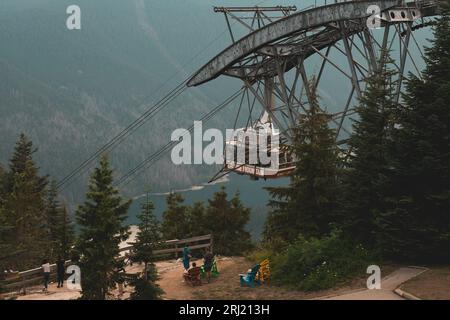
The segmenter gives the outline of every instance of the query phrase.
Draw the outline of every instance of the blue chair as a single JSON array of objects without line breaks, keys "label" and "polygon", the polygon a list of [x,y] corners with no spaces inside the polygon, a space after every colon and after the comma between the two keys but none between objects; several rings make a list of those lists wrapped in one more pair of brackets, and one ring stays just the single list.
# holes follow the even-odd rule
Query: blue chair
[{"label": "blue chair", "polygon": [[240,274],[240,285],[242,286],[246,286],[254,288],[255,286],[255,284],[260,285],[260,281],[256,279],[257,274],[261,265],[257,264],[246,274]]}]

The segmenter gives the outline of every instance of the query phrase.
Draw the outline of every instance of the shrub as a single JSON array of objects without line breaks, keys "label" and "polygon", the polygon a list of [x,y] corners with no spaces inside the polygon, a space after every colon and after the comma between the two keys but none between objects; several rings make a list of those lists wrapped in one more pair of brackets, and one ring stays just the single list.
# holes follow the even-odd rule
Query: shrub
[{"label": "shrub", "polygon": [[307,239],[301,237],[279,254],[272,256],[272,273],[273,283],[286,286],[305,291],[312,291],[330,288],[345,281],[360,273],[364,273],[367,267],[373,260],[371,253],[360,245],[355,245],[352,241],[344,239],[338,231],[336,231],[319,239],[315,238]]},{"label": "shrub", "polygon": [[253,262],[255,263],[259,263],[265,259],[269,257],[269,258],[273,256],[274,255],[274,251],[269,248],[263,247],[257,246],[259,247],[255,247],[254,250],[253,250],[247,254],[247,258]]}]

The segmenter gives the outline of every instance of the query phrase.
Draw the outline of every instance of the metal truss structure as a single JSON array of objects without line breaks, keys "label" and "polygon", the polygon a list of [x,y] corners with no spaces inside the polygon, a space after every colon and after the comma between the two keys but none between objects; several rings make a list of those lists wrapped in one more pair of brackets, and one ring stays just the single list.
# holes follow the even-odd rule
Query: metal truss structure
[{"label": "metal truss structure", "polygon": [[[420,77],[421,73],[416,60],[423,59],[422,47],[414,36],[413,31],[433,23],[431,17],[439,15],[439,6],[436,0],[406,2],[402,0],[379,0],[371,1],[361,0],[359,1],[343,1],[321,6],[313,6],[297,12],[297,7],[216,7],[213,11],[224,14],[231,38],[232,44],[199,69],[188,82],[187,86],[197,86],[223,75],[240,79],[247,93],[247,99],[242,98],[241,103],[247,104],[251,114],[255,104],[260,105],[280,131],[283,144],[290,145],[293,138],[293,129],[298,123],[299,117],[307,112],[313,98],[311,93],[317,91],[319,95],[328,90],[330,80],[323,80],[325,72],[333,72],[339,84],[346,83],[347,90],[342,90],[328,94],[331,99],[345,101],[343,105],[334,106],[331,113],[332,125],[336,130],[336,142],[344,145],[351,133],[350,116],[355,113],[354,108],[363,94],[367,77],[383,68],[387,59],[381,59],[383,54],[389,53],[393,70],[397,73],[395,97],[399,103],[408,62],[413,72]],[[237,40],[229,20],[235,20],[238,25],[248,31],[246,35]],[[314,59],[319,66],[315,73],[306,71]],[[239,171],[226,169],[226,165],[220,174],[224,174],[228,171]],[[412,54],[412,47],[416,50],[417,54]],[[250,118],[246,124],[252,123]]]}]

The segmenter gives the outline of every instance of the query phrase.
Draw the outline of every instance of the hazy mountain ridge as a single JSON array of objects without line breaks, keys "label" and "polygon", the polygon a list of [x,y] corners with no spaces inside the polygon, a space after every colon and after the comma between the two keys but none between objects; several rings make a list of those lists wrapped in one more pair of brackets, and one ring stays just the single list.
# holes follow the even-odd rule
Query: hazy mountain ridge
[{"label": "hazy mountain ridge", "polygon": [[[180,29],[180,17],[172,27],[170,21],[161,20],[165,13],[172,15],[171,9],[177,3],[161,1],[77,1],[82,9],[82,31],[70,31],[65,28],[65,8],[72,2],[39,0],[33,3],[8,0],[0,5],[0,41],[6,45],[0,52],[0,98],[1,129],[0,160],[5,166],[19,132],[24,132],[30,136],[40,151],[35,155],[43,173],[50,173],[54,179],[60,179],[141,114],[146,108],[171,89],[190,71],[182,71],[160,92],[155,92],[169,76],[175,74],[191,56],[187,52],[194,52],[200,48],[191,40],[179,39],[185,43],[180,47],[175,41],[175,48],[184,48],[185,54],[165,48],[167,42],[174,41],[163,34],[173,27],[182,36],[183,31],[192,34],[187,27]],[[171,130],[180,127],[187,127],[217,103],[198,90],[190,90],[182,95],[110,154],[119,176],[133,167],[169,140]],[[153,169],[148,179],[141,179],[141,183],[149,184],[154,188],[166,188],[187,185],[203,179],[212,172],[212,168],[175,167],[161,160]],[[70,199],[82,197],[86,178],[77,180],[66,192]],[[149,36],[149,27],[152,27],[153,37]],[[155,16],[161,16],[157,22],[152,21]]]}]

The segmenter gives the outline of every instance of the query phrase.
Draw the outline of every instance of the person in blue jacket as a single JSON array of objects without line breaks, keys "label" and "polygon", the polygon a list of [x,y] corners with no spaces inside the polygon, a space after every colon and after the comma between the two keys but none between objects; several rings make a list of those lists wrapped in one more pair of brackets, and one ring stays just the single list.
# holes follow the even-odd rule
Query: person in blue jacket
[{"label": "person in blue jacket", "polygon": [[191,251],[187,244],[184,248],[183,251],[183,265],[185,270],[187,270],[191,267],[190,266]]}]

